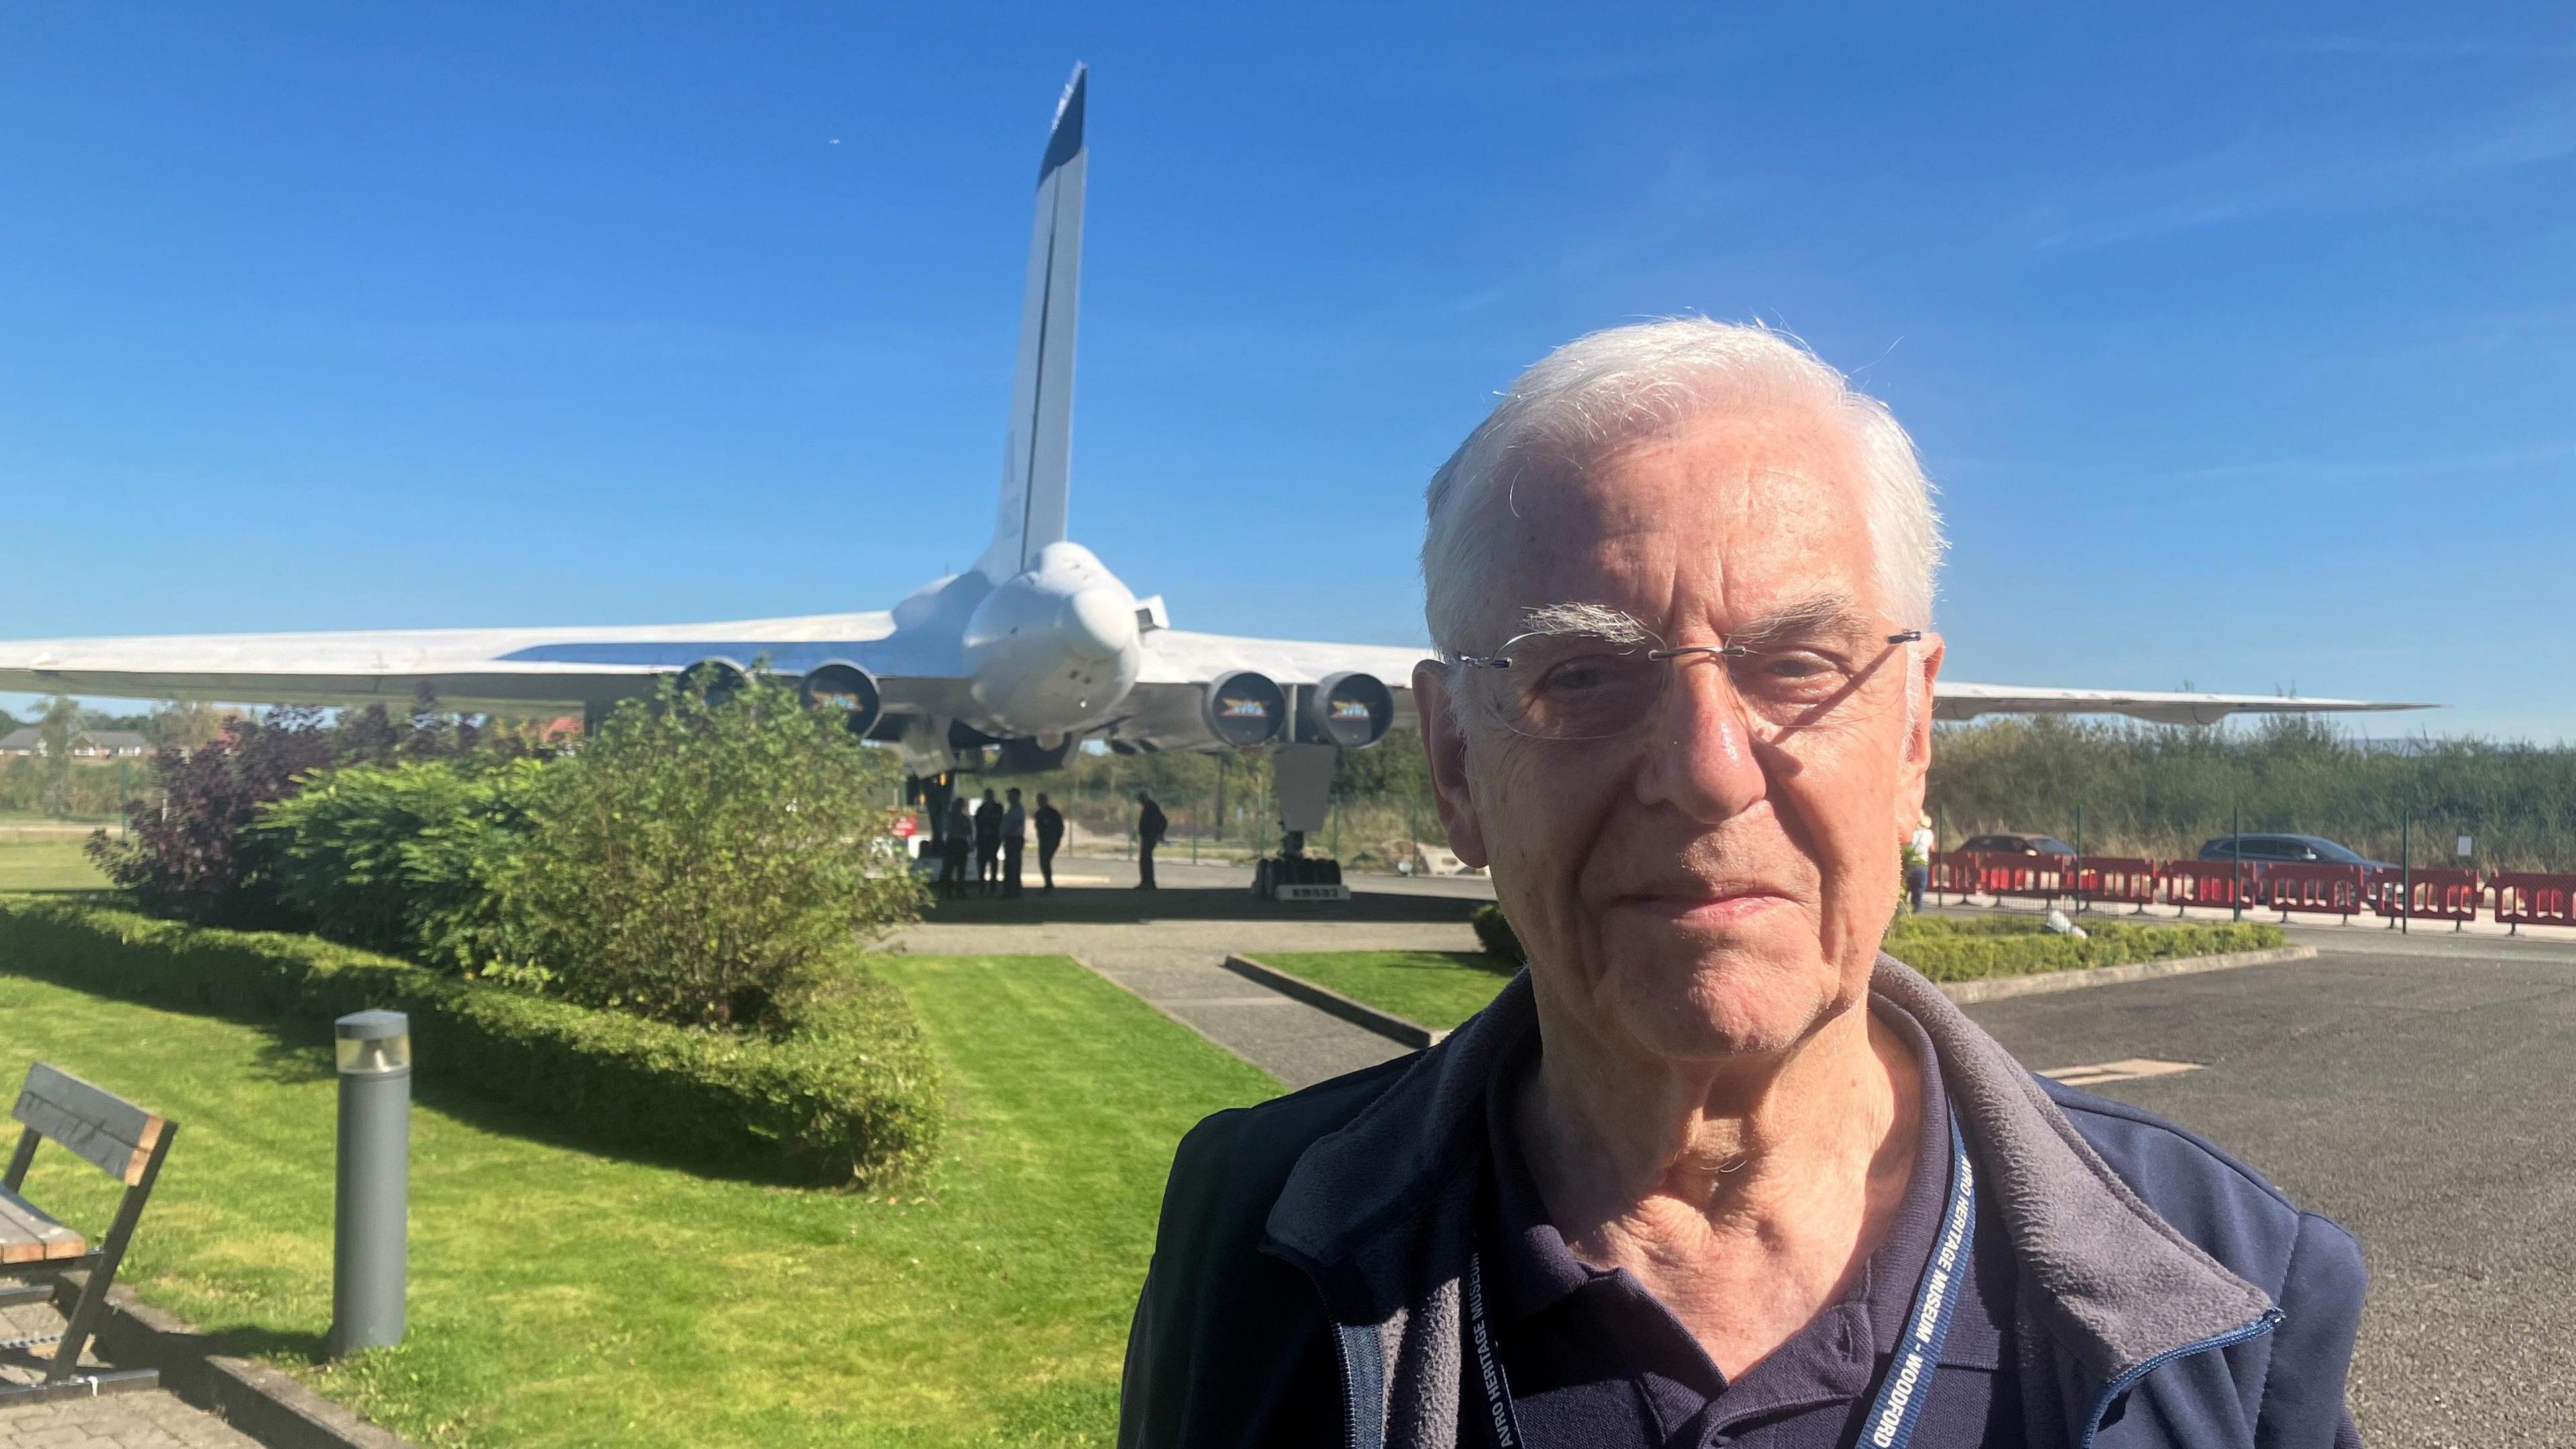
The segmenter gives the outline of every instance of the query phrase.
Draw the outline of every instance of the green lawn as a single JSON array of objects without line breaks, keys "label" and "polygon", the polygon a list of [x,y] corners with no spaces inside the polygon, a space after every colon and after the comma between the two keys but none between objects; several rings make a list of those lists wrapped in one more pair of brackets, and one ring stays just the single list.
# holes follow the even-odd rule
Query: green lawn
[{"label": "green lawn", "polygon": [[1369,951],[1332,953],[1262,953],[1256,960],[1435,1031],[1451,1030],[1488,1004],[1511,976],[1494,957],[1469,952]]},{"label": "green lawn", "polygon": [[16,838],[0,832],[0,892],[88,890],[109,888],[109,883],[83,853],[83,836],[68,834],[53,835],[37,834]]},{"label": "green lawn", "polygon": [[[40,1056],[168,1113],[183,1125],[126,1272],[143,1294],[427,1445],[1068,1445],[1109,1443],[1124,1336],[1174,1143],[1204,1113],[1272,1096],[1278,1085],[1066,959],[895,957],[879,965],[912,999],[950,1075],[954,1122],[944,1160],[917,1188],[878,1198],[755,1186],[566,1149],[491,1109],[415,1111],[410,1337],[404,1346],[329,1368],[309,1359],[328,1323],[333,1089],[327,1051],[243,1025],[118,1003],[0,973],[0,1074]],[[101,1174],[48,1149],[30,1193],[103,1222],[111,1186]]]}]

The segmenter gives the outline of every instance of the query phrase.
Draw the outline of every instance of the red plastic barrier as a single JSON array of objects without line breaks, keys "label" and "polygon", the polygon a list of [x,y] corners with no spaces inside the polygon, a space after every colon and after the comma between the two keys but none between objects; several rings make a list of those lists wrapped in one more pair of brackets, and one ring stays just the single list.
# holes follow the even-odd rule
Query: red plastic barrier
[{"label": "red plastic barrier", "polygon": [[1986,893],[1998,897],[2010,896],[2046,900],[2073,895],[2075,857],[2066,856],[1989,853],[1981,856],[1981,887]]},{"label": "red plastic barrier", "polygon": [[2262,878],[2259,903],[2282,912],[2285,922],[2293,911],[2337,914],[2348,919],[2363,907],[2365,895],[2365,868],[2357,865],[2281,864],[2268,865]]},{"label": "red plastic barrier", "polygon": [[2517,872],[2498,872],[2487,879],[2493,893],[2494,919],[2512,926],[2517,934],[2519,924],[2528,923],[2576,927],[2576,875]]},{"label": "red plastic barrier", "polygon": [[2394,867],[2369,870],[2367,888],[2371,909],[2382,917],[2449,920],[2461,924],[2475,919],[2483,894],[2475,871],[2466,869],[2426,867],[2403,873]]},{"label": "red plastic barrier", "polygon": [[2240,903],[2239,888],[2243,885],[2243,900],[2251,902],[2261,879],[2260,867],[2252,862],[2173,860],[2161,864],[2166,902],[2179,907],[2231,907]]},{"label": "red plastic barrier", "polygon": [[2160,864],[2152,859],[2113,857],[2084,857],[2077,863],[2075,888],[2086,903],[2131,903],[2141,911],[2157,900],[2164,873]]},{"label": "red plastic barrier", "polygon": [[1938,894],[1965,896],[1979,888],[1978,859],[1976,853],[1960,851],[1931,856],[1927,862],[1930,873],[1928,889]]}]

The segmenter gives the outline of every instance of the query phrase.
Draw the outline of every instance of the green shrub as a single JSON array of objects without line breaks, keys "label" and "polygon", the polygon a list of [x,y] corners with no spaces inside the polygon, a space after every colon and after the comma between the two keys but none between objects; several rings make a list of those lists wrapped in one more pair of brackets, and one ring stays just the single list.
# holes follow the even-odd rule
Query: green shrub
[{"label": "green shrub", "polygon": [[847,958],[812,998],[802,1030],[783,1040],[685,1028],[465,980],[306,936],[197,928],[96,906],[0,897],[0,968],[96,993],[172,1008],[296,1025],[312,1043],[328,1042],[332,1018],[357,1009],[386,1008],[410,1012],[420,1074],[430,1082],[449,1085],[564,1125],[582,1137],[700,1165],[806,1184],[867,1186],[903,1179],[927,1163],[943,1122],[935,1065],[900,994]]},{"label": "green shrub", "polygon": [[1889,933],[1886,951],[1935,981],[1955,981],[2068,970],[2278,947],[2287,939],[2279,926],[2261,923],[2196,923],[2150,924],[2085,921],[2086,940],[2057,935],[2031,925],[2018,930],[2004,929],[2005,922],[1964,922],[1920,918],[1925,924],[1950,928]]},{"label": "green shrub", "polygon": [[757,673],[737,692],[714,698],[702,687],[666,677],[651,702],[628,701],[585,748],[540,772],[526,802],[529,838],[500,879],[501,915],[515,950],[566,998],[688,1024],[773,1023],[854,940],[917,918],[924,893],[889,831],[899,765],[893,752],[868,749],[846,729],[843,716],[805,708],[792,687]]},{"label": "green shrub", "polygon": [[1516,934],[1497,903],[1486,903],[1476,907],[1471,919],[1471,924],[1480,943],[1486,953],[1517,968],[1527,961]]},{"label": "green shrub", "polygon": [[1886,938],[1890,941],[1911,937],[1988,936],[2022,936],[2047,934],[2042,916],[2018,912],[1998,912],[1993,914],[1968,917],[1898,915],[1892,921]]},{"label": "green shrub", "polygon": [[525,802],[548,763],[537,758],[486,758],[384,766],[354,764],[306,776],[300,793],[267,806],[256,829],[275,841],[275,876],[281,899],[310,918],[319,934],[336,941],[465,975],[505,956],[495,885],[526,836]]},{"label": "green shrub", "polygon": [[[2278,926],[2258,923],[2193,923],[2153,924],[2086,919],[2087,940],[2049,933],[2041,917],[2017,914],[1964,918],[1899,914],[1892,922],[1882,945],[1886,952],[1938,982],[2024,974],[2277,947],[2287,939]],[[1513,930],[1497,905],[1487,902],[1474,911],[1471,923],[1486,953],[1516,966],[1525,960]]]}]

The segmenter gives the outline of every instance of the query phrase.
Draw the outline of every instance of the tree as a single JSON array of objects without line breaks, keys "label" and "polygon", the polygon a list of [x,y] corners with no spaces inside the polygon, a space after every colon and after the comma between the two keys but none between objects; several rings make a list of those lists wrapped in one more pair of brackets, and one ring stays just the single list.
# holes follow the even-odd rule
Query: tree
[{"label": "tree", "polygon": [[898,762],[850,735],[840,716],[806,709],[793,688],[764,673],[728,697],[711,698],[703,685],[665,678],[651,701],[627,701],[581,750],[546,766],[526,801],[527,840],[501,881],[502,919],[524,971],[567,997],[693,1025],[744,1026],[773,1023],[821,980],[830,961],[855,939],[917,918],[923,892],[890,828]]},{"label": "tree", "polygon": [[222,735],[225,721],[222,712],[213,704],[200,701],[164,701],[153,708],[143,730],[157,747],[190,751]]},{"label": "tree", "polygon": [[70,814],[73,750],[80,731],[81,709],[69,696],[57,695],[49,701],[39,723],[43,778],[39,800],[40,807],[45,813],[60,816]]},{"label": "tree", "polygon": [[317,709],[280,709],[257,720],[234,720],[222,736],[189,753],[164,745],[152,762],[162,800],[127,804],[128,834],[121,840],[96,832],[85,848],[111,880],[151,913],[201,924],[272,930],[298,923],[297,914],[278,897],[274,868],[277,843],[252,831],[264,805],[293,794],[306,774],[332,763],[331,741]]}]

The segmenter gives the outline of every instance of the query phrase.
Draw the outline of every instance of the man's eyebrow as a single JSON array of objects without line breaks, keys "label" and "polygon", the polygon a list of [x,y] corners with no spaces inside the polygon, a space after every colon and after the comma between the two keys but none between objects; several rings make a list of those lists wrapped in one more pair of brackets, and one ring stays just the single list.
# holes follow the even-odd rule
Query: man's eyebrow
[{"label": "man's eyebrow", "polygon": [[1792,603],[1752,620],[1725,635],[1725,643],[1761,652],[1793,640],[1828,635],[1855,635],[1867,631],[1871,620],[1849,595],[1830,592]]},{"label": "man's eyebrow", "polygon": [[1522,611],[1521,634],[1551,636],[1578,635],[1601,638],[1618,644],[1641,644],[1653,641],[1656,636],[1639,620],[1624,611],[1595,603],[1569,602],[1528,607]]},{"label": "man's eyebrow", "polygon": [[[1869,627],[1870,618],[1847,593],[1826,593],[1788,604],[1750,621],[1724,636],[1726,644],[1757,650],[1770,649],[1796,639],[1861,633]],[[1617,608],[1589,602],[1566,602],[1528,607],[1522,611],[1521,636],[1584,636],[1621,644],[1647,644],[1661,638],[1635,616]]]}]

